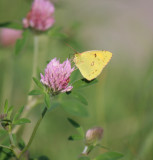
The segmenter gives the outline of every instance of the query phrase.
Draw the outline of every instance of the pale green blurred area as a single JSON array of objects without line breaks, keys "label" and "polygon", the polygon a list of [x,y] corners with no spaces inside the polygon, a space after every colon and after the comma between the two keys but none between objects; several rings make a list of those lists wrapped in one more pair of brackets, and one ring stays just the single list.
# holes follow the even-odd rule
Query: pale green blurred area
[{"label": "pale green blurred area", "polygon": [[[114,151],[122,152],[125,156],[123,160],[153,160],[153,84],[153,20],[152,22],[153,9],[152,11],[153,1],[149,0],[144,1],[142,0],[102,0],[54,0],[57,7],[55,14],[56,25],[64,27],[67,32],[70,32],[69,28],[75,23],[79,23],[79,27],[73,31],[74,36],[76,43],[71,43],[76,50],[80,51],[96,49],[108,50],[113,53],[113,57],[111,61],[98,78],[99,83],[91,87],[80,90],[88,100],[89,104],[88,106],[89,116],[86,118],[71,116],[62,109],[58,108],[47,114],[40,127],[33,143],[30,149],[32,155],[38,157],[42,155],[46,155],[52,160],[75,160],[82,151],[84,146],[82,142],[72,142],[67,140],[68,136],[77,133],[67,121],[68,116],[78,121],[86,130],[91,127],[96,126],[102,126],[104,129],[104,134],[102,144],[110,148]],[[21,54],[17,57],[13,56],[14,48],[0,48],[0,106],[2,107],[6,98],[9,100],[9,104],[17,107],[26,104],[28,94],[31,81],[33,53],[33,37],[30,36]],[[58,39],[51,39],[45,35],[40,37],[39,42],[39,69],[43,72],[47,61],[55,57],[60,58],[62,62],[74,52]],[[30,0],[0,0],[0,22],[11,21],[21,21],[28,11],[30,7]],[[30,118],[33,124],[28,125],[23,134],[23,138],[27,141],[34,125],[41,111],[41,107],[33,108]],[[105,150],[100,150],[91,154],[101,153]]]}]

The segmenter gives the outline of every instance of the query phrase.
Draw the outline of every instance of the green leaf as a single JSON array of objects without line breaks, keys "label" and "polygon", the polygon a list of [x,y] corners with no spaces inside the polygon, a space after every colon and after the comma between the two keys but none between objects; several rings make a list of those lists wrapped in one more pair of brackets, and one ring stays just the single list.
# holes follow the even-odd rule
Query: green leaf
[{"label": "green leaf", "polygon": [[12,123],[12,121],[7,119],[3,119],[5,120],[1,120],[1,124],[4,128],[5,127],[10,124]]},{"label": "green leaf", "polygon": [[0,147],[0,160],[9,160],[13,158],[11,157],[15,157],[14,156],[13,152],[6,148],[4,148]]},{"label": "green leaf", "polygon": [[77,92],[73,92],[72,90],[72,93],[70,95],[76,99],[78,100],[85,105],[88,105],[88,103],[86,99],[85,100],[84,96]]},{"label": "green leaf", "polygon": [[120,153],[116,152],[107,152],[105,153],[104,153],[96,157],[94,160],[117,160],[123,157],[124,155]]},{"label": "green leaf", "polygon": [[24,139],[20,139],[18,143],[18,145],[21,151],[22,150],[23,150],[25,146],[26,146],[24,141],[22,140]]},{"label": "green leaf", "polygon": [[30,120],[25,118],[20,118],[22,119],[19,119],[15,121],[13,121],[14,126],[15,125],[19,125],[27,123],[31,123],[31,121]]},{"label": "green leaf", "polygon": [[67,118],[69,122],[70,122],[72,126],[76,128],[80,128],[80,126],[77,122],[70,118]]},{"label": "green leaf", "polygon": [[50,95],[46,93],[45,96],[45,103],[48,109],[51,107]]},{"label": "green leaf", "polygon": [[80,79],[82,80],[78,80],[73,83],[73,90],[76,89],[78,89],[90,86],[91,85],[95,84],[99,81],[96,79],[95,79],[91,81],[89,81],[85,79]]},{"label": "green leaf", "polygon": [[23,28],[22,24],[17,23],[13,22],[3,22],[5,23],[0,23],[0,28],[6,28],[19,29],[23,29]]},{"label": "green leaf", "polygon": [[42,83],[40,82],[41,81],[36,78],[34,76],[33,79],[35,83],[39,88],[44,89],[44,87]]},{"label": "green leaf", "polygon": [[20,107],[20,108],[16,114],[15,115],[13,119],[13,124],[14,122],[15,121],[21,116],[21,115],[24,109],[24,106]]},{"label": "green leaf", "polygon": [[12,106],[10,107],[9,107],[7,115],[7,118],[10,119],[13,109],[13,106]]},{"label": "green leaf", "polygon": [[4,110],[4,114],[7,114],[8,110],[8,100],[5,100]]},{"label": "green leaf", "polygon": [[69,140],[73,140],[71,141],[76,140],[81,140],[85,138],[79,135],[71,135],[73,136],[69,136],[68,139]]},{"label": "green leaf", "polygon": [[77,101],[70,99],[71,100],[66,100],[62,102],[62,108],[69,113],[76,116],[87,116],[88,114],[87,110],[82,104]]},{"label": "green leaf", "polygon": [[7,134],[7,131],[3,129],[0,129],[0,137],[5,136],[3,135]]},{"label": "green leaf", "polygon": [[30,91],[28,95],[42,95],[44,93],[40,90],[34,90]]},{"label": "green leaf", "polygon": [[81,158],[80,156],[78,160],[90,160],[90,158],[85,156],[82,156]]},{"label": "green leaf", "polygon": [[27,31],[24,31],[22,34],[22,38],[17,40],[15,46],[15,54],[18,55],[20,53],[24,46],[26,39],[27,35]]},{"label": "green leaf", "polygon": [[51,111],[56,108],[62,105],[58,102],[56,101],[52,101],[54,102],[51,102],[51,106],[48,111]]}]

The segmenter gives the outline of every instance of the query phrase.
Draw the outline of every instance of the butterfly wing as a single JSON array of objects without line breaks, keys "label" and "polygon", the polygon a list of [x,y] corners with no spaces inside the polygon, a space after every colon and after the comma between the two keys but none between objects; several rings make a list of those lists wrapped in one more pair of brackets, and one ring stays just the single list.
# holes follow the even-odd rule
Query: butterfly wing
[{"label": "butterfly wing", "polygon": [[79,69],[84,78],[88,79],[86,80],[91,80],[95,78],[101,73],[103,69],[107,64],[110,60],[112,56],[112,53],[108,51],[85,51],[87,52],[80,53],[75,55],[74,61],[76,65]]}]

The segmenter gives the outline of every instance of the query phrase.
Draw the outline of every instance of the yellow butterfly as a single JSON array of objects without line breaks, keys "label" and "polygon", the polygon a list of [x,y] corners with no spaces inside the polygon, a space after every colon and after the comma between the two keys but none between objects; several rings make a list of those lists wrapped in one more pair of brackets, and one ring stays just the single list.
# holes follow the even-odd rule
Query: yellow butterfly
[{"label": "yellow butterfly", "polygon": [[112,56],[112,53],[108,51],[93,50],[91,51],[87,51],[80,53],[76,53],[74,57],[74,62],[76,66],[77,66],[81,73],[83,77],[90,81],[91,80],[95,78],[102,72],[103,68],[107,65],[110,60]]}]

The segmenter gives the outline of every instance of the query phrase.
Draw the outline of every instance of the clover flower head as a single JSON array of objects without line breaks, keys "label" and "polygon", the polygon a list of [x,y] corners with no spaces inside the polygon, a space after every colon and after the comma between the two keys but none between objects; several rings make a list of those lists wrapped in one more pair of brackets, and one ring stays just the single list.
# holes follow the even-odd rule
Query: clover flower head
[{"label": "clover flower head", "polygon": [[53,15],[55,8],[54,10],[54,5],[48,0],[34,0],[33,5],[32,3],[32,7],[31,9],[27,15],[26,18],[23,19],[23,24],[24,28],[29,28],[29,27],[34,29],[38,31],[45,31],[49,29],[54,23],[54,19]]},{"label": "clover flower head", "polygon": [[7,47],[8,46],[14,45],[17,39],[21,38],[22,36],[22,31],[20,30],[11,29],[7,28],[2,28],[0,31],[0,42],[3,46]]},{"label": "clover flower head", "polygon": [[68,61],[68,59],[61,64],[60,65],[60,61],[55,58],[50,61],[45,70],[45,75],[39,74],[41,75],[41,79],[40,81],[48,88],[49,88],[52,94],[57,94],[61,92],[66,92],[71,91],[73,87],[70,84],[69,86],[70,76],[71,74],[74,70],[74,68],[71,68],[71,64],[69,59]]}]

